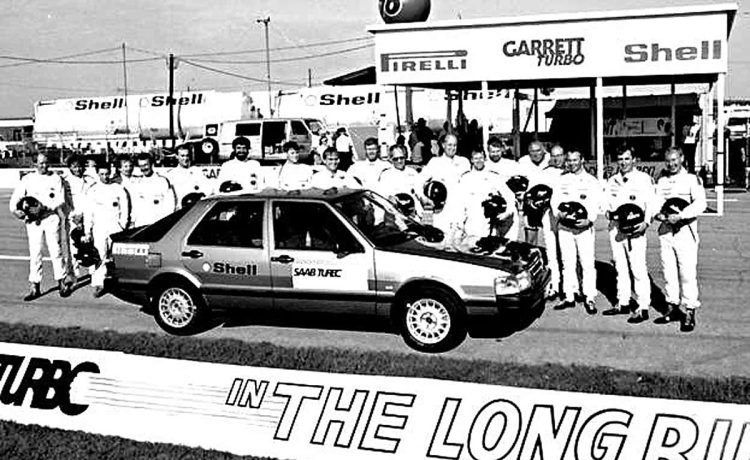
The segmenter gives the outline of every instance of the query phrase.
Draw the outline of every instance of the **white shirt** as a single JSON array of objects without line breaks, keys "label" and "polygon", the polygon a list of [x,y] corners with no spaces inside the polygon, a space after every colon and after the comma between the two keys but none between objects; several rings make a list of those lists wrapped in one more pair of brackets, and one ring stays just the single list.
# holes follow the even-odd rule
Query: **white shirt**
[{"label": "white shirt", "polygon": [[344,134],[338,136],[335,142],[335,147],[338,152],[348,152],[351,150],[352,144],[350,139],[348,135]]},{"label": "white shirt", "polygon": [[606,183],[603,210],[612,212],[622,205],[628,203],[635,204],[645,211],[645,218],[647,222],[651,220],[656,197],[654,184],[650,175],[638,170],[634,169],[625,175],[619,172],[611,176]]},{"label": "white shirt", "polygon": [[87,202],[86,211],[84,215],[84,226],[87,235],[91,235],[94,228],[103,228],[112,231],[116,231],[127,228],[130,218],[131,209],[129,197],[125,189],[121,184],[113,183],[106,184],[101,182],[97,182],[90,187],[85,197]]},{"label": "white shirt", "polygon": [[327,169],[315,173],[312,177],[311,184],[311,188],[328,189],[333,187],[340,188],[347,188],[358,189],[362,187],[359,184],[351,175],[344,171],[339,170],[332,172]]},{"label": "white shirt", "polygon": [[276,186],[280,189],[285,190],[296,190],[309,188],[314,172],[311,166],[304,164],[287,162],[283,164],[278,173]]},{"label": "white shirt", "polygon": [[485,168],[481,170],[472,169],[461,176],[457,191],[461,205],[461,211],[458,224],[464,231],[466,235],[485,236],[489,234],[490,228],[489,220],[484,215],[484,210],[482,204],[491,194],[499,193],[506,202],[506,211],[499,216],[498,220],[504,220],[512,216],[516,219],[517,210],[515,194],[505,185],[502,176]]},{"label": "white shirt", "polygon": [[545,169],[549,164],[549,156],[546,152],[542,160],[539,164],[535,164],[531,159],[530,155],[525,155],[519,158],[518,162],[520,173],[518,174],[528,177],[540,171]]},{"label": "white shirt", "polygon": [[[706,209],[707,205],[705,191],[699,179],[696,175],[688,173],[683,167],[680,171],[673,175],[664,174],[657,180],[656,187],[656,205],[653,212],[658,213],[666,200],[670,198],[677,197],[684,199],[690,204],[684,209],[679,214],[682,219],[691,219],[696,217]],[[662,234],[665,229],[672,228],[668,223],[664,222],[660,225],[659,234]],[[697,231],[697,224],[695,221],[690,224],[694,232]]]},{"label": "white shirt", "polygon": [[176,200],[174,192],[168,179],[154,172],[150,177],[141,176],[137,178],[134,183],[130,188],[132,204],[132,219],[135,226],[140,226],[152,223],[160,219],[173,212],[176,208]]},{"label": "white shirt", "polygon": [[244,161],[234,158],[223,163],[219,171],[218,180],[219,187],[226,181],[236,182],[241,185],[244,192],[255,192],[264,188],[264,180],[263,171],[260,164],[257,160],[248,160]]},{"label": "white shirt", "polygon": [[456,155],[450,158],[446,155],[432,158],[421,172],[423,183],[431,179],[441,181],[445,183],[446,187],[457,184],[461,175],[471,169],[470,163],[466,158]]},{"label": "white shirt", "polygon": [[363,187],[372,190],[376,190],[379,179],[382,172],[391,167],[389,162],[377,158],[374,162],[368,159],[360,161],[355,161],[348,170],[348,172],[362,183]]},{"label": "white shirt", "polygon": [[404,193],[411,194],[418,196],[421,192],[419,188],[421,184],[419,174],[416,170],[407,167],[402,170],[393,167],[385,170],[380,174],[375,190],[380,194],[386,197],[394,196],[399,193]]},{"label": "white shirt", "polygon": [[566,172],[561,175],[558,182],[558,186],[553,192],[551,200],[551,207],[556,216],[560,215],[558,208],[561,203],[570,201],[581,203],[587,211],[589,220],[593,223],[600,212],[601,197],[603,193],[603,188],[600,182],[593,176],[587,172],[582,167],[579,173]]},{"label": "white shirt", "polygon": [[515,160],[501,158],[496,162],[488,158],[485,163],[485,168],[488,170],[498,174],[503,177],[506,181],[511,177],[518,175],[523,175],[522,169]]},{"label": "white shirt", "polygon": [[12,194],[9,204],[9,208],[11,212],[15,212],[19,201],[26,196],[30,196],[35,198],[45,207],[53,211],[58,211],[65,204],[65,189],[62,178],[58,174],[51,172],[47,174],[39,174],[36,170],[22,177],[20,182]]},{"label": "white shirt", "polygon": [[64,178],[67,192],[69,193],[67,207],[68,209],[66,210],[69,214],[80,215],[84,214],[85,197],[88,190],[96,181],[86,175],[79,177],[69,173],[64,176]]},{"label": "white shirt", "polygon": [[185,196],[191,193],[202,193],[206,196],[214,194],[214,183],[207,178],[200,167],[196,166],[192,166],[187,168],[181,166],[177,166],[167,171],[165,175],[169,180],[174,190],[178,207]]}]

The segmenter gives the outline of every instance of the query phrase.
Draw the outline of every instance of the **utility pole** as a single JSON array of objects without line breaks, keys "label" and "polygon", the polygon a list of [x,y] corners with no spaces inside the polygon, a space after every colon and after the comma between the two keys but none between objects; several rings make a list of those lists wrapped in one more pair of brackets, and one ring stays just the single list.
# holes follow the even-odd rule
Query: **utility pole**
[{"label": "utility pole", "polygon": [[270,15],[269,17],[257,19],[256,22],[264,24],[265,32],[266,60],[267,74],[267,86],[268,96],[269,112],[269,116],[273,116],[272,99],[271,78],[270,57],[269,38],[269,34],[268,25],[270,21]]},{"label": "utility pole", "polygon": [[125,130],[127,134],[130,134],[129,124],[128,103],[128,93],[127,78],[126,55],[126,45],[123,41],[122,45],[123,67],[124,93],[125,120]]},{"label": "utility pole", "polygon": [[169,117],[169,133],[170,145],[173,150],[175,146],[174,129],[174,116],[173,118],[174,110],[174,94],[174,78],[175,62],[173,53],[170,53],[168,58],[169,76],[169,93],[168,97]]},{"label": "utility pole", "polygon": [[311,88],[312,84],[312,73],[311,68],[308,68],[308,88]]}]

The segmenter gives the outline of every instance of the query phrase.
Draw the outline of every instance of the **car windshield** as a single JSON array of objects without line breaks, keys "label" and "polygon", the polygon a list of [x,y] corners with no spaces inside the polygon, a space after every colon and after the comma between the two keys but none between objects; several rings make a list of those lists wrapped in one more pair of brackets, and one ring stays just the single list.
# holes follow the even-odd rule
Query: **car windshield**
[{"label": "car windshield", "polygon": [[348,195],[334,202],[333,205],[354,225],[376,246],[382,247],[399,244],[422,235],[423,231],[422,225],[403,214],[388,200],[370,191],[364,191],[359,193]]}]

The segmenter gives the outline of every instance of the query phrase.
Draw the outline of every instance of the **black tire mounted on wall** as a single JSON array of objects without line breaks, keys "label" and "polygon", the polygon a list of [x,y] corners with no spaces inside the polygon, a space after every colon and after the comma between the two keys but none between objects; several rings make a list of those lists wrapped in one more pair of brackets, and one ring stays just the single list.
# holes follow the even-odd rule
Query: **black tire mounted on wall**
[{"label": "black tire mounted on wall", "polygon": [[204,163],[217,163],[219,158],[219,144],[215,139],[211,138],[206,138],[201,141],[198,145],[198,151]]},{"label": "black tire mounted on wall", "polygon": [[399,329],[404,340],[409,347],[422,352],[431,353],[438,353],[448,351],[460,345],[466,337],[467,333],[465,309],[457,297],[445,289],[430,286],[412,290],[406,293],[399,301],[397,308]]},{"label": "black tire mounted on wall", "polygon": [[159,286],[154,293],[151,306],[157,324],[165,331],[171,334],[182,336],[195,334],[200,331],[210,315],[207,307],[200,293],[191,285],[185,281],[175,280],[170,280]]}]

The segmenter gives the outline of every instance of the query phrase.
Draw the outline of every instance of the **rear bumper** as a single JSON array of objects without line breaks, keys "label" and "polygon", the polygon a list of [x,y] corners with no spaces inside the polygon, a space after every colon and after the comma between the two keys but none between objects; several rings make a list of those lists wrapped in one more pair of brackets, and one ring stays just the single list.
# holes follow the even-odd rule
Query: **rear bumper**
[{"label": "rear bumper", "polygon": [[129,282],[121,281],[115,278],[111,278],[104,281],[108,292],[117,298],[126,302],[141,305],[147,305],[149,301],[147,288],[147,284],[138,282]]}]

